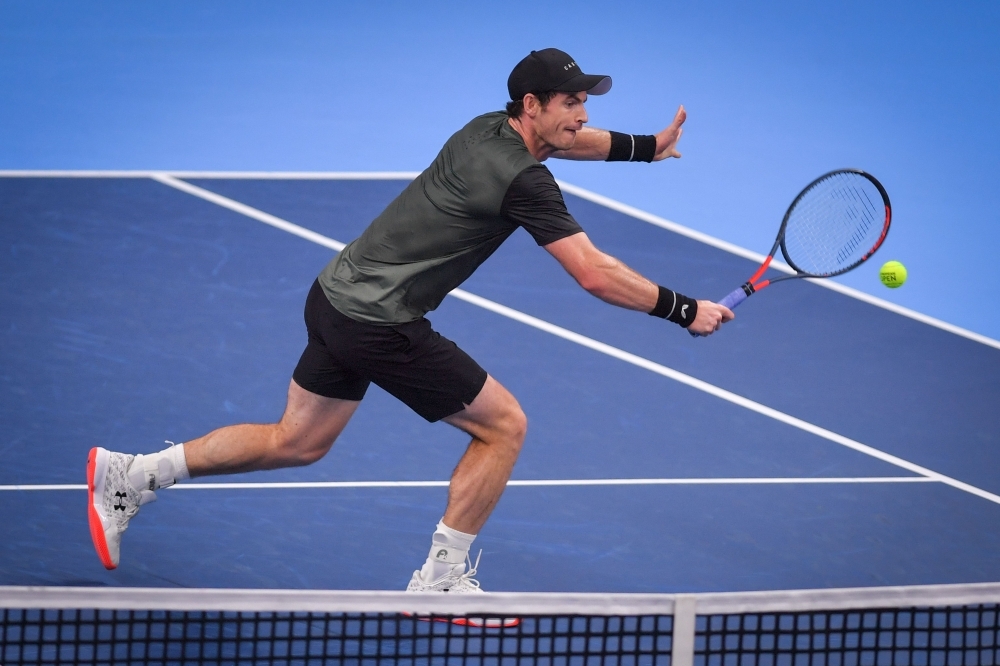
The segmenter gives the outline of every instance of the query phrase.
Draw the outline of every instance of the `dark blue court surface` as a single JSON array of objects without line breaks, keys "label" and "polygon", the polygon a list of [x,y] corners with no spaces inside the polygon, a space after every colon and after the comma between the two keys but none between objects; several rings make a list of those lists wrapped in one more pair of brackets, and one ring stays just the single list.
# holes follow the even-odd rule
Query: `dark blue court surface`
[{"label": "dark blue court surface", "polygon": [[[456,341],[517,396],[529,417],[529,436],[513,479],[556,483],[512,485],[475,545],[484,549],[480,578],[486,590],[680,592],[1000,581],[1000,350],[806,282],[785,283],[743,304],[736,320],[710,339],[693,339],[670,323],[608,306],[584,293],[525,232],[517,232],[464,286],[466,291],[614,348],[610,355],[453,297],[430,317],[439,331]],[[334,251],[150,178],[9,177],[0,179],[0,388],[1,584],[401,589],[422,560],[446,498],[446,487],[391,483],[447,480],[467,441],[463,434],[443,424],[428,424],[374,386],[330,455],[310,467],[195,481],[160,493],[159,501],[143,508],[124,537],[121,568],[106,573],[92,550],[86,522],[84,468],[90,446],[147,453],[234,422],[271,422],[280,416],[290,375],[305,342],[301,306],[313,280]],[[749,276],[753,262],[570,195],[569,208],[599,246],[655,280],[699,297],[720,297]],[[351,241],[406,184],[406,180],[205,178],[184,181],[339,241]],[[377,484],[282,487],[266,484],[363,481]]]}]

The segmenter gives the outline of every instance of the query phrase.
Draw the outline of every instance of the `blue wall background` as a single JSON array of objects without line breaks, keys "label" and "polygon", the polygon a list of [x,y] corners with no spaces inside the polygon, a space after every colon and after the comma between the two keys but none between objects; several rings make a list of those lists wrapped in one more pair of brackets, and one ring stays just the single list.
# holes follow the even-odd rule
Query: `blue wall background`
[{"label": "blue wall background", "polygon": [[588,104],[592,125],[649,134],[665,125],[682,102],[689,112],[680,160],[653,165],[549,162],[559,178],[757,251],[767,251],[786,205],[809,180],[834,167],[857,166],[875,173],[886,186],[894,203],[894,227],[876,263],[896,258],[908,265],[911,280],[899,291],[878,284],[876,264],[842,278],[843,283],[991,337],[1000,339],[1000,190],[994,182],[1000,167],[1000,133],[996,125],[1000,83],[1000,3],[847,2],[563,3],[457,3],[186,2],[152,3],[0,1],[0,169],[420,170],[432,159],[443,140],[472,116],[506,102],[505,80],[513,64],[534,47],[558,46],[571,53],[586,71],[613,75],[613,92]]}]

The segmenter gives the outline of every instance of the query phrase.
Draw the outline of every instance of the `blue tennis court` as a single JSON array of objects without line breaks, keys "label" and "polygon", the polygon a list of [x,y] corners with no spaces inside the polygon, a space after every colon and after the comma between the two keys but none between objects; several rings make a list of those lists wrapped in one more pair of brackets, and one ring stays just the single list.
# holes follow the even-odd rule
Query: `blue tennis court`
[{"label": "blue tennis court", "polygon": [[[479,577],[487,591],[698,592],[1000,581],[1000,343],[907,316],[841,291],[795,280],[747,302],[720,334],[700,341],[657,319],[613,308],[589,296],[520,230],[430,320],[517,396],[529,418],[529,435],[510,487],[475,545],[484,551]],[[0,180],[0,234],[5,250],[0,271],[0,424],[1,584],[401,590],[424,556],[427,539],[443,510],[450,473],[467,443],[465,435],[445,425],[430,425],[374,386],[329,456],[307,468],[196,480],[165,491],[133,521],[123,541],[121,568],[106,572],[93,552],[86,523],[84,473],[87,451],[94,446],[148,453],[230,423],[272,421],[280,417],[290,374],[306,341],[302,310],[306,292],[339,243],[351,241],[407,183],[407,174],[269,174],[7,173]],[[749,277],[756,261],[567,185],[568,207],[597,245],[657,281],[699,297],[718,298]]]}]

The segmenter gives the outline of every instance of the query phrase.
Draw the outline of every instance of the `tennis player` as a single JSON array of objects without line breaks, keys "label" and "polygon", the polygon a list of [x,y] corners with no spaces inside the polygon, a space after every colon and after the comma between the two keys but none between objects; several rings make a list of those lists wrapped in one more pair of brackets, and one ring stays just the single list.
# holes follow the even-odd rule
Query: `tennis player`
[{"label": "tennis player", "polygon": [[525,438],[527,420],[516,399],[456,344],[435,332],[424,315],[438,307],[448,292],[461,284],[519,227],[523,227],[588,292],[613,305],[658,316],[700,335],[709,335],[734,316],[729,309],[706,300],[698,301],[658,285],[596,248],[568,211],[553,176],[542,163],[548,158],[650,162],[676,156],[686,112],[681,106],[671,124],[657,135],[639,136],[586,128],[588,95],[603,95],[611,89],[611,77],[584,74],[571,56],[553,48],[533,52],[518,63],[507,80],[511,99],[504,111],[480,115],[451,137],[432,163],[351,243],[328,264],[313,284],[304,309],[309,341],[292,376],[285,411],[279,423],[233,425],[154,454],[132,456],[95,447],[88,457],[89,521],[93,542],[105,568],[118,566],[122,535],[141,505],[155,499],[155,491],[189,478],[306,465],[323,458],[351,418],[372,381],[430,422],[443,421],[471,435],[470,445],[453,472],[445,514],[432,534],[429,555],[408,583],[407,591],[481,592],[469,550],[503,492]]}]

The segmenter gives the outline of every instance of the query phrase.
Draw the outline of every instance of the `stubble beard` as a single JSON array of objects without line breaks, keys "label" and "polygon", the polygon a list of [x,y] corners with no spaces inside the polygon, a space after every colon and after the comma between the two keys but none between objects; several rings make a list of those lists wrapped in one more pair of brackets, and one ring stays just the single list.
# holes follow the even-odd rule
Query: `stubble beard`
[{"label": "stubble beard", "polygon": [[565,151],[571,149],[575,144],[577,132],[567,133],[567,129],[561,129],[555,133],[551,140],[546,140],[546,143],[555,150],[560,151]]}]

